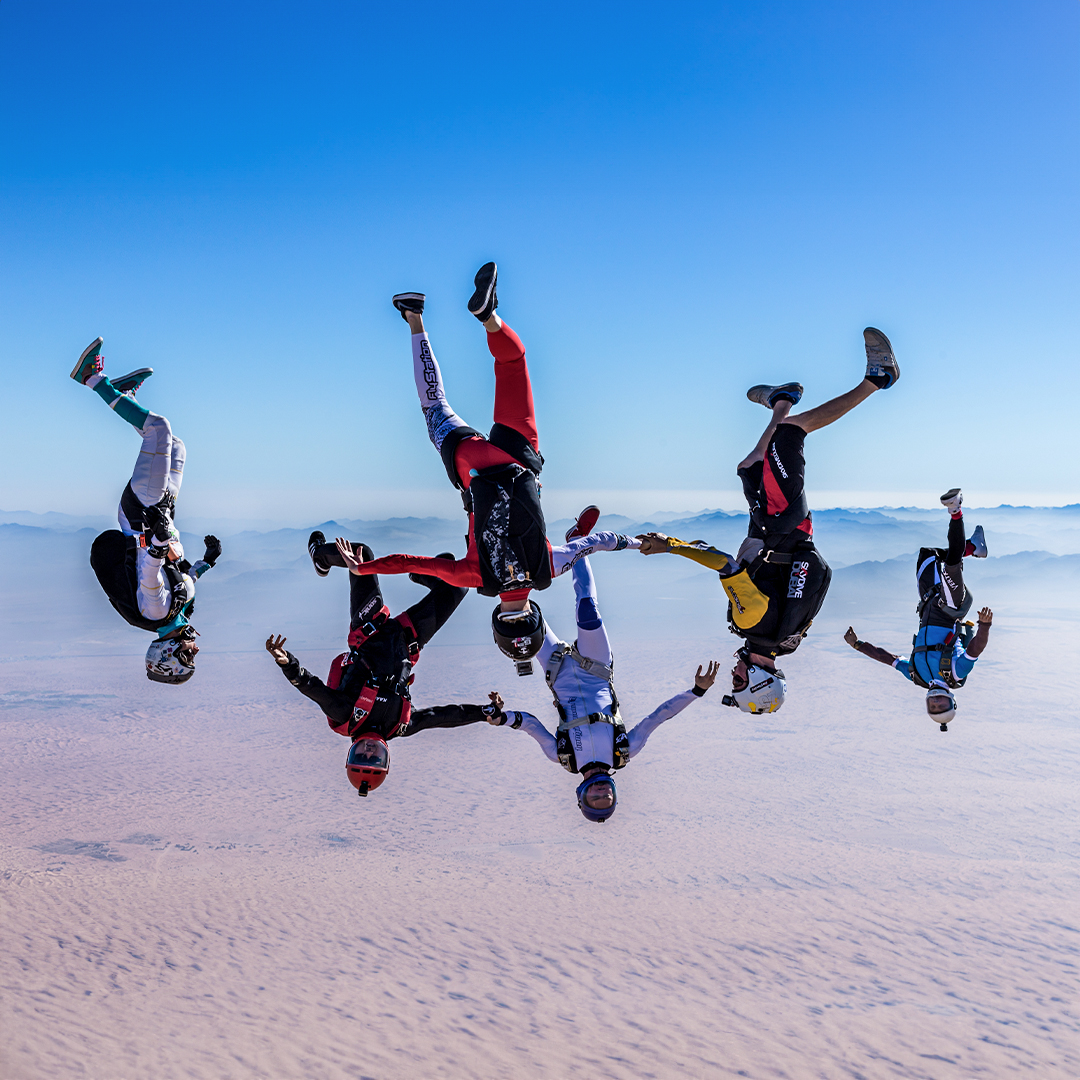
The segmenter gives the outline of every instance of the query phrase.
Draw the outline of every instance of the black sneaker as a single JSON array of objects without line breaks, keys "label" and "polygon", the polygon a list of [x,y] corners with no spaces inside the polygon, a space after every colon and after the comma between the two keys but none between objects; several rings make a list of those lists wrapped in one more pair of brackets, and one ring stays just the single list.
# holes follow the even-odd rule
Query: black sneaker
[{"label": "black sneaker", "polygon": [[418,292],[406,292],[392,296],[392,304],[401,314],[403,319],[408,322],[406,312],[422,315],[424,311],[426,295]]},{"label": "black sneaker", "polygon": [[316,549],[326,543],[324,534],[320,531],[316,530],[310,534],[308,542],[308,550],[316,573],[321,577],[327,576],[331,569],[320,563],[316,556]]},{"label": "black sneaker", "polygon": [[135,370],[125,375],[110,381],[115,389],[119,392],[133,397],[146,379],[154,373],[152,368],[144,367]]},{"label": "black sneaker", "polygon": [[[409,579],[413,582],[423,586],[430,590],[448,583],[441,579],[432,575],[427,575],[415,573],[409,573]],[[437,555],[436,558],[450,560],[454,560],[456,556],[451,552],[445,552]]]},{"label": "black sneaker", "polygon": [[498,307],[498,300],[496,291],[497,275],[497,267],[495,262],[490,262],[483,265],[474,277],[475,291],[468,303],[468,311],[483,323],[487,321]]}]

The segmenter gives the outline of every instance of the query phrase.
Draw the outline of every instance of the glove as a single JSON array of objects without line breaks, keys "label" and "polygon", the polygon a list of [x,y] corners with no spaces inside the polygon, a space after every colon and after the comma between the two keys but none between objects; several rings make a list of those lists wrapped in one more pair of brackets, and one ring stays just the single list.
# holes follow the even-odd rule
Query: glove
[{"label": "glove", "polygon": [[222,546],[220,540],[211,534],[204,536],[205,552],[202,560],[212,567],[215,565],[216,561],[222,553]]}]

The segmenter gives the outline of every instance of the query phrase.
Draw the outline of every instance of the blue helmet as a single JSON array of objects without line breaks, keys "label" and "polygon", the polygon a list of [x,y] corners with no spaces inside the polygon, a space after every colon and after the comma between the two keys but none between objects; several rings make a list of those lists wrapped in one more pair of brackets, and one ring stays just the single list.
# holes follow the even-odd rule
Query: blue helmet
[{"label": "blue helmet", "polygon": [[576,790],[578,805],[584,817],[591,821],[601,823],[605,821],[614,813],[617,803],[617,793],[614,777],[607,773],[595,773],[581,782]]}]

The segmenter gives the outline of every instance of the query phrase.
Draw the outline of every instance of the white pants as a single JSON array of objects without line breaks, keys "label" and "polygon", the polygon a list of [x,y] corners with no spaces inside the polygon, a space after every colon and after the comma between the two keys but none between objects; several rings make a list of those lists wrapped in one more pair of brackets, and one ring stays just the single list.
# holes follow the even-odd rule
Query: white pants
[{"label": "white pants", "polygon": [[[141,431],[143,440],[130,482],[133,493],[144,506],[153,506],[168,492],[176,499],[181,485],[186,453],[184,442],[173,435],[169,421],[164,417],[150,412]],[[139,611],[148,619],[160,619],[167,615],[172,603],[172,596],[161,568],[164,560],[150,556],[145,548],[138,547],[136,556]],[[118,522],[125,535],[138,535],[120,506],[118,510]]]}]

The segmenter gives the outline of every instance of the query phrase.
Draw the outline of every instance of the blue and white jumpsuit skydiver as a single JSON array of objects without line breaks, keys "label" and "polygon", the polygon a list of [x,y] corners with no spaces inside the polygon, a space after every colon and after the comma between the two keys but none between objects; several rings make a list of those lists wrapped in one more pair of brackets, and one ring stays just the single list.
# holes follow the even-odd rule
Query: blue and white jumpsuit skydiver
[{"label": "blue and white jumpsuit skydiver", "polygon": [[698,679],[693,687],[665,701],[627,733],[620,717],[612,682],[612,650],[598,607],[595,580],[587,557],[581,557],[572,567],[576,604],[577,641],[572,646],[560,641],[548,626],[538,658],[546,673],[561,720],[553,735],[534,714],[504,709],[501,698],[492,695],[500,711],[489,721],[526,732],[538,742],[548,759],[584,777],[577,790],[579,808],[588,819],[602,822],[615,811],[616,795],[612,771],[622,767],[642,750],[653,732],[706,692],[715,674]]}]

